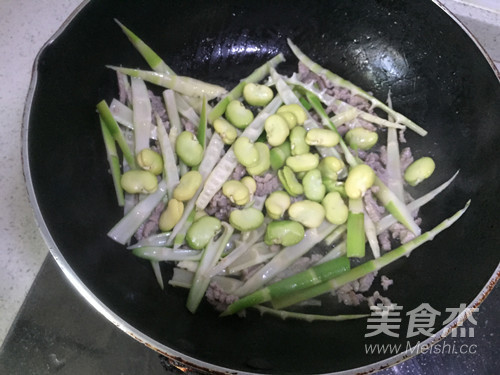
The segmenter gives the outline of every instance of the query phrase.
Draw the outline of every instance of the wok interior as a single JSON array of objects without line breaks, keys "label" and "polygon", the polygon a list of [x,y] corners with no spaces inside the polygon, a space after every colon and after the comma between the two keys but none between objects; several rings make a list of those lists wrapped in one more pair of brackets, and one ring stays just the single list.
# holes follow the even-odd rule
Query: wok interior
[{"label": "wok interior", "polygon": [[[183,354],[215,365],[243,371],[286,373],[333,372],[371,364],[390,355],[365,355],[364,343],[401,343],[406,347],[405,323],[400,330],[400,338],[390,338],[384,335],[365,340],[366,320],[309,323],[291,320],[284,321],[249,311],[246,319],[232,317],[221,319],[206,302],[194,316],[185,309],[187,291],[168,287],[162,292],[157,285],[148,262],[139,259],[106,237],[106,232],[121,218],[121,210],[117,207],[95,109],[96,103],[102,99],[111,100],[117,93],[114,73],[104,68],[106,64],[148,68],[112,19],[118,19],[146,41],[176,72],[231,87],[270,57],[282,51],[288,60],[278,70],[285,73],[295,71],[297,62],[285,44],[288,36],[311,58],[385,100],[390,88],[394,107],[428,130],[430,134],[423,138],[407,131],[407,139],[415,155],[431,155],[438,165],[434,176],[413,193],[418,196],[443,182],[460,168],[460,174],[451,187],[421,211],[424,229],[428,229],[453,213],[471,197],[473,203],[465,216],[450,229],[407,259],[402,259],[381,272],[396,281],[385,295],[408,311],[426,302],[442,313],[434,326],[439,328],[446,317],[445,308],[471,302],[482,289],[498,263],[498,201],[495,197],[499,189],[497,145],[500,139],[499,83],[490,66],[464,31],[432,2],[382,1],[289,2],[285,1],[212,2],[118,1],[92,1],[41,55],[38,68],[38,81],[30,115],[28,153],[33,184],[39,209],[59,251],[83,283],[115,314],[149,337]],[[315,312],[332,313],[340,311],[337,307],[329,305]],[[340,310],[344,312],[368,312],[364,307]],[[413,344],[427,337],[418,336],[408,340]],[[165,276],[171,270],[164,265]]]}]

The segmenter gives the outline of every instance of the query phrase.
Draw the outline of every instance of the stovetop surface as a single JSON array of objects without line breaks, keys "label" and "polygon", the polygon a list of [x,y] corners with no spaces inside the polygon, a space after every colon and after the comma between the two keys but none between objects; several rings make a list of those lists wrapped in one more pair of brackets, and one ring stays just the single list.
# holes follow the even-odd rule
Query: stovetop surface
[{"label": "stovetop surface", "polygon": [[[85,375],[116,374],[120,375],[133,374],[180,374],[181,372],[169,364],[164,357],[136,341],[109,322],[81,297],[64,276],[50,254],[46,259],[0,351],[0,374],[21,375],[32,374]],[[500,288],[496,286],[474,315],[477,323],[473,326],[468,321],[464,325],[474,328],[474,337],[448,337],[439,343],[443,346],[449,344],[449,350],[443,353],[428,352],[412,358],[396,366],[380,371],[376,375],[424,374],[428,375],[457,374],[497,374],[500,367],[500,321],[499,317],[500,305]],[[467,348],[467,354],[459,354],[460,348]]]}]

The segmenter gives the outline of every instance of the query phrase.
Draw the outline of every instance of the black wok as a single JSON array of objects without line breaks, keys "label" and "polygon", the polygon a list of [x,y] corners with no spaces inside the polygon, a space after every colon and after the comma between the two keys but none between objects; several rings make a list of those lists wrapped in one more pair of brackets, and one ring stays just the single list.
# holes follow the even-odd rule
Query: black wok
[{"label": "black wok", "polygon": [[[403,319],[399,338],[380,335],[368,339],[366,319],[337,323],[281,320],[249,311],[246,319],[231,317],[222,319],[205,303],[194,316],[185,309],[186,290],[158,287],[148,262],[138,259],[105,235],[119,219],[122,211],[116,206],[112,182],[107,170],[105,151],[95,110],[96,102],[116,96],[115,74],[104,66],[108,64],[147,68],[112,19],[117,18],[149,43],[178,74],[192,76],[230,87],[264,61],[281,51],[288,58],[279,71],[291,73],[297,64],[286,44],[288,36],[307,54],[325,66],[385,100],[391,89],[394,107],[430,131],[426,137],[406,133],[415,154],[434,156],[438,169],[426,186],[413,191],[416,196],[448,179],[457,169],[461,172],[450,188],[421,210],[426,230],[461,208],[470,197],[473,203],[460,222],[408,258],[399,261],[382,271],[396,282],[384,295],[405,308],[403,314],[427,302],[440,313],[434,326],[439,331],[448,315],[444,310],[461,305],[477,306],[498,279],[500,229],[498,224],[500,177],[498,173],[500,134],[500,84],[491,64],[471,38],[441,7],[431,1],[393,0],[283,1],[159,1],[108,0],[87,2],[42,51],[36,61],[32,85],[27,104],[23,135],[23,153],[26,179],[35,214],[52,253],[77,290],[111,322],[149,346],[192,367],[220,372],[295,373],[330,373],[355,369],[365,373],[398,362],[412,354],[365,354],[365,343],[396,343],[410,348],[420,341],[435,342],[426,336],[406,337],[407,319]],[[336,313],[334,305],[318,312]],[[342,312],[368,311],[365,306]],[[171,272],[168,266],[163,267],[166,276]]]}]

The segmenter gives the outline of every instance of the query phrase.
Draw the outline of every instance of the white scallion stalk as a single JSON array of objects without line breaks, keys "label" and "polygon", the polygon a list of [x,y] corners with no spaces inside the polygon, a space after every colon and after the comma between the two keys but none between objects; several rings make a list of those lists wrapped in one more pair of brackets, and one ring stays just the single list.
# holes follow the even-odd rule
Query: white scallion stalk
[{"label": "white scallion stalk", "polygon": [[164,289],[164,284],[160,266],[159,262],[153,260],[150,262],[154,272],[157,282],[162,290]]},{"label": "white scallion stalk", "polygon": [[158,142],[159,140],[160,148],[162,153],[164,170],[164,178],[167,183],[167,193],[169,200],[173,195],[173,191],[178,184],[180,180],[178,170],[176,164],[176,158],[166,130],[159,116],[157,116]]},{"label": "white scallion stalk", "polygon": [[[173,286],[186,288],[188,289],[192,287],[194,276],[194,272],[182,268],[176,267],[173,270],[173,277],[168,283]],[[220,289],[225,293],[229,295],[235,290],[242,285],[242,281],[232,277],[216,276],[211,278],[211,282],[215,282]]]},{"label": "white scallion stalk", "polygon": [[324,243],[327,246],[332,246],[338,240],[343,236],[347,229],[347,227],[344,223],[343,225],[339,225],[332,233],[325,238]]},{"label": "white scallion stalk", "polygon": [[134,244],[127,247],[127,249],[132,250],[136,248],[145,247],[162,247],[166,246],[169,237],[171,232],[163,232],[143,238]]},{"label": "white scallion stalk", "polygon": [[154,261],[179,261],[192,260],[197,261],[201,259],[201,251],[197,250],[189,249],[174,249],[166,247],[159,247],[146,246],[142,247],[133,249],[133,254],[141,258],[142,258]]},{"label": "white scallion stalk", "polygon": [[138,202],[138,196],[135,194],[124,193],[124,202],[123,211],[124,215],[126,215],[135,207]]},{"label": "white scallion stalk", "polygon": [[211,240],[204,250],[198,267],[194,276],[192,286],[189,292],[186,306],[190,312],[195,313],[205,293],[210,281],[210,277],[207,276],[208,271],[213,267],[220,257],[228,242],[234,230],[232,226],[225,222],[222,222],[223,232],[221,236],[216,240]]},{"label": "white scallion stalk", "polygon": [[253,245],[259,241],[263,239],[266,230],[267,224],[271,221],[267,216],[264,220],[263,225],[256,229],[251,231],[242,233],[245,238],[237,247],[232,250],[229,254],[219,261],[219,263],[209,272],[208,276],[213,277],[218,274],[222,273],[225,269],[233,264],[240,256],[244,255],[247,250]]},{"label": "white scallion stalk", "polygon": [[418,237],[421,233],[421,228],[416,224],[411,212],[408,208],[403,201],[399,200],[397,196],[382,182],[377,175],[375,178],[374,186],[379,187],[375,194],[378,199],[391,214],[401,223],[408,229]]},{"label": "white scallion stalk", "polygon": [[189,77],[175,75],[165,74],[149,71],[112,66],[106,66],[109,68],[121,72],[130,76],[131,77],[140,78],[146,81],[162,87],[168,88],[185,95],[203,97],[201,96],[206,96],[208,101],[218,97],[224,95],[227,91],[222,87],[217,85],[211,84]]},{"label": "white scallion stalk", "polygon": [[173,274],[172,278],[168,281],[168,284],[174,286],[174,287],[191,288],[193,279],[194,277],[194,272],[189,271],[178,267],[174,267],[173,270]]},{"label": "white scallion stalk", "polygon": [[119,243],[125,245],[137,230],[142,223],[149,217],[157,205],[161,202],[167,191],[167,186],[166,181],[163,180],[159,182],[157,190],[144,198],[132,209],[108,232],[108,236]]},{"label": "white scallion stalk", "polygon": [[[238,161],[231,147],[215,167],[205,183],[203,189],[196,202],[196,207],[201,210],[205,209],[210,201],[216,193],[229,178],[237,165]],[[263,131],[265,119],[270,115],[276,112],[279,107],[282,103],[282,101],[277,95],[255,118],[245,129],[241,135],[250,139],[251,142],[255,142]]]},{"label": "white scallion stalk", "polygon": [[304,237],[298,244],[284,248],[266,264],[262,267],[247,280],[242,287],[235,291],[235,295],[241,297],[254,292],[270,281],[279,273],[287,268],[299,258],[308,252],[313,247],[320,242],[334,230],[337,226],[325,221],[317,228],[315,228],[306,230]]},{"label": "white scallion stalk", "polygon": [[275,253],[271,251],[268,245],[263,242],[259,242],[250,247],[244,254],[240,257],[230,266],[227,269],[228,274],[231,275],[253,266],[264,262],[273,257]]},{"label": "white scallion stalk", "polygon": [[338,244],[333,247],[333,249],[328,252],[324,257],[319,260],[316,264],[321,264],[333,259],[335,259],[344,255],[345,255],[347,250],[346,241],[344,240]]},{"label": "white scallion stalk", "polygon": [[200,117],[199,119],[199,114],[190,106],[187,100],[187,98],[191,98],[191,97],[180,95],[182,94],[175,93],[175,99],[177,103],[177,108],[179,113],[185,118],[189,121],[195,126],[199,123]]},{"label": "white scallion stalk", "polygon": [[[386,167],[387,175],[387,185],[401,201],[405,202],[403,183],[403,178],[400,163],[400,155],[398,139],[397,130],[389,127],[387,135],[387,163]],[[392,100],[389,92],[388,101],[388,106],[392,109]],[[392,116],[389,116],[389,120],[392,120]]]},{"label": "white scallion stalk", "polygon": [[152,120],[151,115],[151,104],[145,83],[142,79],[134,77],[131,78],[133,113],[135,152],[137,154],[144,149],[149,148],[149,141],[151,129],[151,124]]},{"label": "white scallion stalk", "polygon": [[367,213],[365,213],[364,216],[364,226],[366,237],[372,251],[374,258],[376,258],[380,257],[380,247],[377,236],[375,224],[374,223],[371,219]]},{"label": "white scallion stalk", "polygon": [[115,141],[113,137],[109,131],[102,118],[100,117],[101,128],[106,151],[111,174],[112,176],[114,186],[118,205],[120,206],[124,206],[124,192],[121,185],[121,173],[119,157],[118,156]]},{"label": "white scallion stalk", "polygon": [[163,90],[163,96],[168,117],[170,124],[170,133],[175,135],[175,136],[171,141],[174,147],[176,138],[183,130],[181,122],[179,117],[178,108],[175,95],[173,90]]},{"label": "white scallion stalk", "polygon": [[[110,110],[112,114],[114,119],[121,125],[126,127],[132,130],[134,129],[133,120],[133,111],[128,107],[116,99],[113,99],[110,105]],[[150,123],[151,130],[150,139],[156,140],[157,138],[156,130],[156,126]]]},{"label": "white scallion stalk", "polygon": [[[440,193],[448,187],[456,177],[460,171],[457,171],[451,178],[436,188],[419,198],[413,201],[408,203],[407,207],[409,211],[413,212],[417,210],[421,207],[426,204],[433,199]],[[397,222],[393,215],[387,215],[380,220],[376,223],[377,235],[381,233]]]},{"label": "white scallion stalk", "polygon": [[124,74],[120,72],[116,72],[117,76],[118,86],[121,87],[124,92],[125,96],[125,103],[130,104],[132,103],[132,97],[130,83],[127,75]]},{"label": "white scallion stalk", "polygon": [[398,199],[404,202],[404,193],[403,182],[400,164],[400,157],[398,141],[397,130],[393,128],[389,128],[387,135],[387,164],[386,168],[387,174],[387,184],[388,188],[394,192]]}]

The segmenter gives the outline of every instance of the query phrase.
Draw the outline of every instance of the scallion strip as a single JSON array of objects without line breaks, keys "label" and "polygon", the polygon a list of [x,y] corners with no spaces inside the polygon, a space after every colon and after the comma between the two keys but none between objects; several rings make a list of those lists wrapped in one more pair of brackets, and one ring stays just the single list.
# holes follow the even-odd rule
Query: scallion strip
[{"label": "scallion strip", "polygon": [[121,28],[132,44],[136,49],[143,57],[151,68],[155,71],[161,73],[166,73],[175,75],[174,71],[170,67],[145,43],[134,33],[115,18],[115,21]]},{"label": "scallion strip", "polygon": [[191,288],[188,295],[186,306],[190,312],[195,313],[205,293],[210,281],[210,277],[207,276],[207,272],[213,267],[220,257],[228,242],[234,230],[232,226],[222,221],[223,232],[217,240],[211,240],[204,250],[198,267],[195,274]]},{"label": "scallion strip", "polygon": [[122,152],[124,157],[131,168],[135,168],[136,164],[135,159],[129,147],[125,138],[113,116],[106,102],[103,100],[97,104],[97,110],[109,131],[110,133],[118,144]]},{"label": "scallion strip", "polygon": [[255,306],[287,294],[313,286],[338,276],[350,269],[350,263],[348,257],[342,257],[310,268],[306,270],[271,284],[264,288],[258,290],[238,300],[230,305],[220,316],[231,315],[249,307]]},{"label": "scallion strip", "polygon": [[226,90],[220,86],[204,82],[194,78],[182,76],[165,74],[137,69],[113,66],[107,66],[107,67],[116,71],[119,71],[132,77],[140,78],[146,81],[162,87],[168,88],[185,95],[201,97],[205,95],[209,101],[226,93]]},{"label": "scallion strip", "polygon": [[341,275],[323,283],[316,285],[298,292],[300,299],[292,295],[286,298],[282,297],[279,301],[273,301],[273,306],[278,309],[285,308],[293,304],[316,297],[322,294],[333,291],[348,283],[356,280],[372,272],[377,271],[399,259],[404,256],[409,257],[412,251],[427,242],[433,240],[434,237],[455,223],[466,211],[470,204],[470,199],[464,207],[449,218],[445,220],[430,230],[416,237],[412,240],[387,253],[376,259],[374,259],[360,265]]},{"label": "scallion strip", "polygon": [[320,242],[334,230],[337,226],[325,221],[317,228],[307,229],[303,239],[298,243],[291,246],[285,247],[281,250],[267,263],[256,272],[246,281],[244,285],[234,293],[238,296],[244,296],[254,292],[267,283],[268,283],[279,273],[283,271],[292,264],[299,258],[305,254],[313,247]]},{"label": "scallion strip", "polygon": [[349,210],[347,222],[347,255],[349,258],[354,257],[362,258],[365,254],[365,243],[364,216],[362,198],[357,199],[349,199]]},{"label": "scallion strip", "polygon": [[405,116],[397,112],[379,100],[357,86],[321,66],[313,61],[308,57],[289,39],[287,39],[289,45],[292,51],[299,60],[313,72],[319,75],[323,75],[335,85],[348,89],[354,94],[359,96],[369,101],[373,106],[381,109],[394,118],[396,122],[404,125],[422,136],[426,135],[427,131],[416,124]]},{"label": "scallion strip", "polygon": [[173,191],[178,184],[180,180],[178,170],[176,164],[176,157],[169,138],[163,123],[159,116],[157,114],[157,129],[158,139],[163,159],[163,163],[164,171],[163,170],[164,179],[167,184],[167,193],[168,199],[171,199],[173,195]]},{"label": "scallion strip", "polygon": [[167,191],[167,186],[166,181],[163,180],[158,183],[158,187],[156,191],[148,195],[142,200],[132,209],[108,232],[108,236],[117,242],[124,245],[127,243],[137,230],[142,223],[149,217],[157,205],[161,202]]},{"label": "scallion strip", "polygon": [[[132,130],[134,129],[133,120],[133,111],[128,107],[116,99],[113,99],[109,106],[111,112],[116,122]],[[156,129],[156,125],[150,124],[151,131],[150,136],[151,139],[156,140],[157,138]]]},{"label": "scallion strip", "polygon": [[112,136],[100,115],[100,121],[102,133],[107,155],[107,157],[112,177],[116,195],[118,204],[120,207],[124,207],[124,194],[123,189],[121,185],[121,172],[120,161],[118,156],[114,138]]},{"label": "scallion strip", "polygon": [[267,314],[275,316],[280,318],[284,320],[289,319],[294,319],[301,320],[309,322],[318,321],[344,321],[349,320],[360,319],[365,318],[371,316],[368,314],[351,314],[329,315],[311,314],[279,310],[259,305],[255,306],[252,307],[256,309],[263,315]]}]

